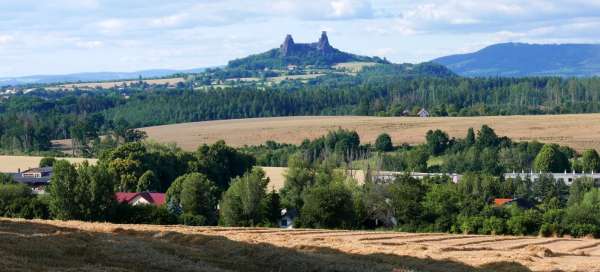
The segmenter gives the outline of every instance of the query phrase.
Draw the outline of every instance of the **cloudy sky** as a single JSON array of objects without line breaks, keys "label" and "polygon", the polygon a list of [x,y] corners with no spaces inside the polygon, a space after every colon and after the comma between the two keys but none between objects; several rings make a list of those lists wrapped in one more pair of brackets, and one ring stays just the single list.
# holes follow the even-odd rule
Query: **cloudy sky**
[{"label": "cloudy sky", "polygon": [[424,0],[420,1],[388,0],[195,0],[0,0],[0,77],[40,74],[55,74],[97,71],[130,71],[157,68],[181,69],[225,65],[228,60],[277,47],[289,32],[298,43],[316,41],[322,30],[328,30],[330,41],[335,47],[353,53],[386,57],[395,62],[419,62],[450,54],[468,52],[499,42],[564,43],[600,43],[600,0],[517,0],[496,0],[492,1],[472,0]]}]

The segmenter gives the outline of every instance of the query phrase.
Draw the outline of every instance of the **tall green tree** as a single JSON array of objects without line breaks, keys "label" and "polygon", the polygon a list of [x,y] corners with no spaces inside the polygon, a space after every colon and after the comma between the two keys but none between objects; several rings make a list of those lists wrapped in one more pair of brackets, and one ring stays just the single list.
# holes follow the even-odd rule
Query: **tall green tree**
[{"label": "tall green tree", "polygon": [[160,182],[152,170],[148,170],[139,178],[137,186],[137,192],[159,192],[160,190]]},{"label": "tall green tree", "polygon": [[388,152],[393,150],[393,146],[391,138],[389,134],[385,133],[383,133],[378,136],[375,142],[375,146],[376,150],[383,152]]},{"label": "tall green tree", "polygon": [[241,176],[255,165],[256,159],[250,155],[239,151],[231,147],[226,145],[224,141],[218,141],[212,145],[204,145],[199,147],[195,154],[196,160],[190,162],[190,170],[193,172],[203,173],[212,181],[214,181],[218,189],[222,192],[226,191],[232,178]]},{"label": "tall green tree", "polygon": [[214,183],[208,179],[206,175],[198,173],[191,173],[182,176],[176,179],[167,191],[166,196],[167,204],[181,207],[184,214],[195,216],[199,217],[199,221],[203,224],[211,225],[216,224],[217,220],[216,211],[218,190]]},{"label": "tall green tree", "polygon": [[593,149],[589,149],[589,150],[584,151],[582,157],[582,165],[583,171],[590,172],[594,171],[595,172],[600,172],[600,157],[597,151]]},{"label": "tall green tree", "polygon": [[449,143],[449,139],[448,134],[443,131],[438,129],[434,131],[430,130],[427,132],[426,137],[427,146],[430,152],[430,154],[435,156],[440,154],[444,152],[448,147]]},{"label": "tall green tree", "polygon": [[301,227],[324,228],[344,228],[346,229],[354,227],[356,223],[356,215],[354,207],[354,202],[352,196],[352,192],[341,182],[335,181],[328,184],[322,184],[314,186],[308,189],[304,196],[304,204],[301,210],[300,217],[298,222]]},{"label": "tall green tree", "polygon": [[224,193],[220,203],[220,223],[226,226],[254,226],[260,224],[266,223],[268,210],[267,194],[266,190],[269,180],[265,175],[264,171],[259,168],[255,168],[250,172],[241,177],[235,178],[228,190]]},{"label": "tall green tree", "polygon": [[76,168],[68,162],[63,160],[59,160],[54,165],[53,174],[49,188],[50,200],[50,209],[53,215],[59,219],[69,220],[104,221],[109,219],[112,214],[115,204],[115,199],[113,177],[107,169],[102,165],[92,166],[85,162]]},{"label": "tall green tree", "polygon": [[562,172],[569,169],[569,162],[567,157],[559,150],[558,145],[554,144],[545,144],[536,157],[534,163],[534,168],[538,171],[547,173],[554,172]]},{"label": "tall green tree", "polygon": [[284,175],[285,178],[284,185],[281,191],[282,201],[283,206],[299,210],[303,205],[303,192],[315,184],[315,170],[301,154],[295,154],[289,158],[288,168]]}]

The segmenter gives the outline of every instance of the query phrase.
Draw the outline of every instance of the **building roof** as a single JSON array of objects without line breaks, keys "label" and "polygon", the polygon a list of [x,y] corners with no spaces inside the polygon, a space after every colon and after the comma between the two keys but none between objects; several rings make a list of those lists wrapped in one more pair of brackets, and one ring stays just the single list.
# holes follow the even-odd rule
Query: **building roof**
[{"label": "building roof", "polygon": [[25,177],[20,173],[11,173],[13,180],[18,183],[23,183],[27,185],[46,185],[50,183],[51,176],[35,177]]},{"label": "building roof", "polygon": [[[33,168],[26,170],[22,172],[14,173],[7,173],[11,175],[14,181],[19,183],[23,183],[27,185],[33,186],[38,185],[45,185],[49,184],[52,175],[53,167],[43,167],[41,168]],[[40,177],[37,177],[29,175],[23,175],[28,173],[41,173]]]},{"label": "building roof", "polygon": [[52,172],[53,168],[54,167],[43,167],[39,168],[31,168],[20,173],[48,173]]},{"label": "building roof", "polygon": [[115,195],[117,201],[121,203],[125,203],[124,202],[128,203],[135,199],[135,198],[139,196],[143,198],[150,203],[151,203],[157,206],[163,205],[165,202],[165,194],[163,193],[155,193],[143,192],[139,193],[121,192],[117,192]]},{"label": "building roof", "polygon": [[501,206],[508,203],[512,202],[515,199],[509,198],[497,198],[495,199],[494,200],[494,205],[497,206]]}]

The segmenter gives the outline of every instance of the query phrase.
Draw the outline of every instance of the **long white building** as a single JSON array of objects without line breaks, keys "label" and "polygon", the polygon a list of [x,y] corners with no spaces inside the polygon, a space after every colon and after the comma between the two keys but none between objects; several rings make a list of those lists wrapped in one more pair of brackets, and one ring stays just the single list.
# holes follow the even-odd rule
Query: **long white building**
[{"label": "long white building", "polygon": [[568,186],[575,180],[581,178],[588,178],[592,179],[597,182],[600,181],[600,173],[596,173],[592,172],[588,173],[583,172],[581,173],[574,172],[554,173],[530,172],[525,172],[523,171],[521,172],[505,173],[504,176],[506,179],[511,178],[515,178],[519,177],[523,179],[530,179],[534,181],[538,180],[542,175],[548,175],[552,176],[556,180],[563,180]]}]

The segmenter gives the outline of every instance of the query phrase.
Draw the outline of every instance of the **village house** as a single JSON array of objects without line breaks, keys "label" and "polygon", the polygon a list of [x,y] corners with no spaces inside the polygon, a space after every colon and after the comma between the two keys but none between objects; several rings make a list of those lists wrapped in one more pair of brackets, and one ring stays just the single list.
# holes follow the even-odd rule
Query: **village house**
[{"label": "village house", "polygon": [[129,192],[118,192],[115,194],[116,200],[120,203],[126,203],[132,206],[143,205],[151,205],[160,206],[164,204],[166,200],[164,193],[136,192],[131,193]]},{"label": "village house", "polygon": [[497,207],[510,206],[515,205],[520,208],[525,209],[529,209],[534,207],[534,205],[528,201],[524,199],[518,198],[495,198],[493,202],[494,206]]},{"label": "village house", "polygon": [[426,118],[430,116],[430,113],[424,108],[422,108],[417,114],[419,117]]},{"label": "village house", "polygon": [[33,192],[37,194],[41,194],[45,193],[45,188],[50,182],[52,175],[53,167],[43,167],[39,168],[32,168],[21,172],[20,168],[17,173],[9,173],[12,177],[15,182],[24,184],[32,188]]}]

